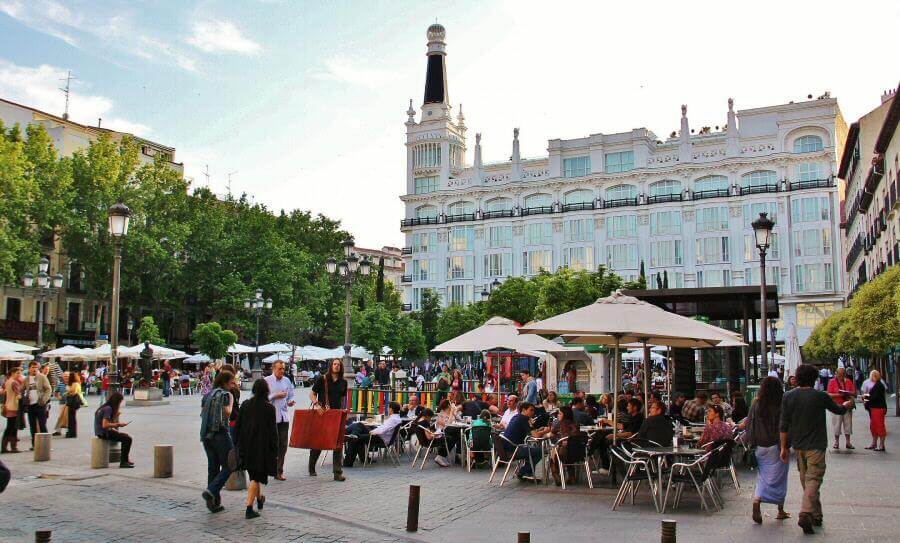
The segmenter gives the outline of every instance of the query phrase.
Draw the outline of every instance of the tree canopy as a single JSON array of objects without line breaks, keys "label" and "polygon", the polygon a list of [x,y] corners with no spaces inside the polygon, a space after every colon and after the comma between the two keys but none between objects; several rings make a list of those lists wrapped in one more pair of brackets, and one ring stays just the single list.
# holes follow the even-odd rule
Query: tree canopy
[{"label": "tree canopy", "polygon": [[233,331],[225,329],[217,322],[209,322],[198,325],[192,334],[192,339],[197,345],[200,351],[204,353],[214,360],[217,360],[225,357],[227,353],[227,349],[237,342],[237,336]]}]

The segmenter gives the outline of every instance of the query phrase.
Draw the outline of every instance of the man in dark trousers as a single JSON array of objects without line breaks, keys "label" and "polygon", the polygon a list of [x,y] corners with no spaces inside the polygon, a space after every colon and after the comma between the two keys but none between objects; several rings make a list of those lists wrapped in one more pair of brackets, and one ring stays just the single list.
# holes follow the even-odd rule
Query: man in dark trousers
[{"label": "man in dark trousers", "polygon": [[[343,376],[343,365],[341,359],[333,359],[330,364],[328,373],[317,378],[311,390],[310,395],[313,407],[323,412],[329,409],[342,409],[347,393],[347,384]],[[333,450],[333,476],[335,481],[346,481],[342,471],[342,465],[343,447]],[[308,467],[310,476],[316,476],[316,465],[322,450],[311,449]]]}]

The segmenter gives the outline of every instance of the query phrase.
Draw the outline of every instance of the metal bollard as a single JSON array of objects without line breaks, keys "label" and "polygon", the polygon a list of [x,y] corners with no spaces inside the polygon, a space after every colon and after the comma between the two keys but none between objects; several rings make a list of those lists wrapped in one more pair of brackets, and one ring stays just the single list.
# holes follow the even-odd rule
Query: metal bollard
[{"label": "metal bollard", "polygon": [[416,532],[418,529],[420,498],[420,486],[416,485],[410,485],[409,492],[408,513],[406,530],[409,532]]},{"label": "metal bollard", "polygon": [[530,532],[518,532],[517,543],[530,543]]},{"label": "metal bollard", "polygon": [[661,543],[676,543],[676,524],[677,524],[675,520],[661,520]]},{"label": "metal bollard", "polygon": [[40,530],[35,532],[35,543],[50,543],[52,535],[52,531],[48,530]]}]

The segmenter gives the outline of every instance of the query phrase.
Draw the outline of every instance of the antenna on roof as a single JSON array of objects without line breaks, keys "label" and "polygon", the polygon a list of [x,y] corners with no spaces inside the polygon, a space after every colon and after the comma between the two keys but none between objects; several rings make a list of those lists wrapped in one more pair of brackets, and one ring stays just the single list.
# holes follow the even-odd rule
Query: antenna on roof
[{"label": "antenna on roof", "polygon": [[229,196],[232,194],[231,185],[231,181],[232,175],[238,173],[237,171],[232,171],[227,174],[227,188]]},{"label": "antenna on roof", "polygon": [[205,170],[202,172],[206,179],[207,190],[208,189],[210,188],[210,176],[208,164],[206,165],[205,166]]},{"label": "antenna on roof", "polygon": [[65,87],[61,87],[60,89],[63,93],[65,97],[65,109],[62,117],[65,121],[69,119],[70,86],[72,80],[77,78],[72,76],[71,70],[68,70],[66,78],[61,78],[60,81],[65,81]]}]

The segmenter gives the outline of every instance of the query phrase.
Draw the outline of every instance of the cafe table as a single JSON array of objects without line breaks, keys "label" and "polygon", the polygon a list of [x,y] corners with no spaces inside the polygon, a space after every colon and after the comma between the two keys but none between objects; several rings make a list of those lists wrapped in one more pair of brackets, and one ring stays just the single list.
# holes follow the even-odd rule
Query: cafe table
[{"label": "cafe table", "polygon": [[[525,441],[525,445],[534,444],[540,447],[541,455],[542,474],[541,479],[544,485],[549,485],[549,469],[550,453],[553,443],[553,439],[548,435],[540,437],[528,436]],[[535,476],[534,464],[532,464],[532,476]]]},{"label": "cafe table", "polygon": [[659,504],[660,512],[663,507],[662,500],[664,495],[663,488],[663,463],[666,458],[671,457],[686,456],[695,458],[704,455],[708,451],[701,449],[681,446],[677,447],[673,446],[636,446],[632,448],[634,454],[648,457],[651,461],[655,459],[657,463],[659,482],[657,488],[658,498],[657,503]]},{"label": "cafe table", "polygon": [[458,451],[461,456],[461,461],[465,464],[468,453],[466,437],[465,432],[472,427],[471,423],[463,421],[458,421],[447,425],[447,428],[458,428],[460,433],[459,447]]}]

